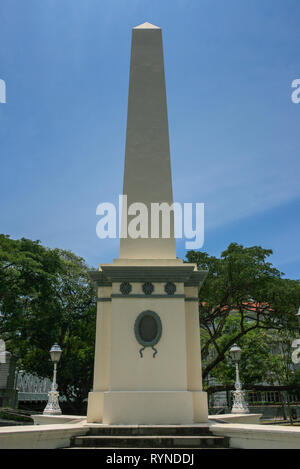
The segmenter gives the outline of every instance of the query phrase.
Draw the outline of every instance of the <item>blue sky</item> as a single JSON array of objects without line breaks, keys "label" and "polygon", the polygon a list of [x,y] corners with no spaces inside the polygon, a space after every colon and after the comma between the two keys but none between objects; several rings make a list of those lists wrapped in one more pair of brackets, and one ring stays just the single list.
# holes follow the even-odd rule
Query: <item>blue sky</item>
[{"label": "blue sky", "polygon": [[[163,33],[174,197],[177,202],[205,202],[205,251],[217,256],[233,241],[247,246],[259,245],[273,250],[272,262],[290,278],[300,278],[300,183],[300,106],[291,101],[292,81],[300,77],[300,0],[17,0],[0,0],[0,78],[6,81],[7,103],[0,105],[0,146],[1,168],[0,201],[0,232],[9,234],[14,238],[26,237],[40,240],[46,246],[70,249],[94,266],[118,257],[118,240],[99,240],[96,235],[96,207],[100,202],[116,201],[122,190],[130,55],[131,28],[146,21],[162,27]],[[178,256],[185,257],[184,243],[178,242]]]}]

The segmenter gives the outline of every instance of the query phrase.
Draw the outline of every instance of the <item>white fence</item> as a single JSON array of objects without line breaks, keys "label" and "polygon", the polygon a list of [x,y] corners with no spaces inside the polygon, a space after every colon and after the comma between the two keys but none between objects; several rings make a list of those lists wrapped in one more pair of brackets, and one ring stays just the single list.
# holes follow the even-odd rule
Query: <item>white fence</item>
[{"label": "white fence", "polygon": [[41,378],[35,375],[30,374],[22,371],[18,371],[16,378],[16,389],[18,392],[18,401],[48,401],[48,393],[51,388],[51,380],[48,378]]}]

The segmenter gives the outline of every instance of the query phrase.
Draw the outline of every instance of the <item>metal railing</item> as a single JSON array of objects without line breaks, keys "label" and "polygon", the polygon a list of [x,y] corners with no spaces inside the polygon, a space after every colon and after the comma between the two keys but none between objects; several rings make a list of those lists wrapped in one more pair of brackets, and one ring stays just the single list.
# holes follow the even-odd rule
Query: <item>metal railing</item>
[{"label": "metal railing", "polygon": [[48,401],[48,393],[51,388],[51,380],[48,378],[42,378],[20,370],[16,372],[16,381],[15,388],[18,393],[18,401]]}]

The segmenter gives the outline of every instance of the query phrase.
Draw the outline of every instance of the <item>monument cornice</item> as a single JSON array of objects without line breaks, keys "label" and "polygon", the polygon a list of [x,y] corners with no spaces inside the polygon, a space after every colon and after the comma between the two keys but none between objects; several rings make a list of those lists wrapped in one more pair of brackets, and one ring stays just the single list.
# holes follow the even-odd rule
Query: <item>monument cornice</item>
[{"label": "monument cornice", "polygon": [[195,286],[200,287],[206,278],[208,271],[195,271],[194,266],[186,265],[188,266],[183,265],[179,266],[102,266],[102,270],[96,271],[90,271],[90,276],[97,286],[111,286],[113,282],[121,282],[128,281],[138,283],[146,282],[149,281],[158,283],[161,282],[175,282],[184,283],[185,286]]}]

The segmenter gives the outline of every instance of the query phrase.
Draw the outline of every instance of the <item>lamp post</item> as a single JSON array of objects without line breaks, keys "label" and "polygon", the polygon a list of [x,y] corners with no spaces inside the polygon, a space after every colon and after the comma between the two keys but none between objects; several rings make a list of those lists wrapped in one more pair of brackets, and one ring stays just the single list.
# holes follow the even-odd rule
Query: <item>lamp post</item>
[{"label": "lamp post", "polygon": [[236,414],[244,414],[249,413],[249,409],[245,400],[245,394],[242,390],[242,386],[239,375],[239,364],[241,356],[241,348],[234,344],[231,348],[229,352],[231,358],[235,364],[236,370],[235,391],[233,391],[233,396],[234,398],[231,413]]},{"label": "lamp post", "polygon": [[61,410],[59,404],[59,394],[57,390],[57,385],[56,381],[57,373],[57,365],[60,359],[62,352],[61,348],[58,344],[54,344],[51,349],[50,352],[51,359],[54,364],[53,379],[51,389],[48,394],[48,402],[44,410],[43,415],[61,415]]}]

